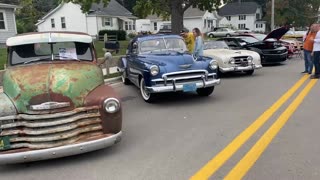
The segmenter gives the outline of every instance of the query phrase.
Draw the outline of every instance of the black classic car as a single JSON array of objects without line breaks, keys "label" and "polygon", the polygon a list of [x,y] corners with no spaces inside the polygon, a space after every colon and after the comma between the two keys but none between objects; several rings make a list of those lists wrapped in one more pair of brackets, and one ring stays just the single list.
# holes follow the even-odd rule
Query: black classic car
[{"label": "black classic car", "polygon": [[268,64],[279,63],[287,60],[288,52],[287,48],[282,45],[279,41],[279,39],[290,29],[286,27],[282,27],[275,30],[270,33],[270,34],[262,36],[255,36],[248,33],[234,37],[228,37],[218,39],[220,40],[224,40],[228,45],[230,47],[233,49],[245,49],[254,51],[260,54],[261,58],[261,63],[264,64]]},{"label": "black classic car", "polygon": [[185,43],[181,37],[177,35],[148,35],[137,37],[130,42],[128,48],[126,56],[120,58],[118,66],[118,70],[122,73],[122,80],[124,84],[132,83],[139,87],[143,99],[147,102],[152,102],[156,97],[157,93],[182,91],[185,92],[196,92],[201,96],[209,96],[213,91],[215,86],[220,83],[220,79],[217,79],[217,65],[214,59],[207,57],[194,58],[191,54],[188,53]]}]

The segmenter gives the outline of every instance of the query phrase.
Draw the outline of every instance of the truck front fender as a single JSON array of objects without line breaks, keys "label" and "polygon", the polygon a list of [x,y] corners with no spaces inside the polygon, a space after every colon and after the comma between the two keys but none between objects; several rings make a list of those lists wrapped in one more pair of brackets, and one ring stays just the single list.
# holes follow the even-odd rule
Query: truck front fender
[{"label": "truck front fender", "polygon": [[13,103],[5,93],[0,93],[0,119],[5,116],[16,115],[17,113],[16,109]]}]

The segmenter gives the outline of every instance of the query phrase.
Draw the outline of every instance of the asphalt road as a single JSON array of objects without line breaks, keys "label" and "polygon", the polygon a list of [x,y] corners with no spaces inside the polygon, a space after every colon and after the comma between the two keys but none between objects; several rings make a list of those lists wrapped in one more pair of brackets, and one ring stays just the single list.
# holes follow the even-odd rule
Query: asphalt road
[{"label": "asphalt road", "polygon": [[[320,145],[318,141],[320,136],[319,101],[320,84],[316,80],[312,80],[300,73],[303,69],[303,60],[292,59],[281,65],[269,66],[257,71],[251,76],[236,74],[228,75],[222,78],[222,84],[218,86],[210,97],[199,97],[194,94],[167,94],[154,104],[146,104],[140,96],[138,89],[133,86],[124,86],[118,83],[113,85],[122,98],[123,116],[123,128],[124,136],[120,143],[110,148],[90,153],[59,159],[24,164],[0,166],[0,180],[8,180],[45,180],[69,179],[86,180],[128,180],[154,180],[165,180],[188,179],[192,177],[196,179],[223,179],[274,180],[299,179],[316,180],[320,179]],[[232,141],[233,145],[228,146]]]}]

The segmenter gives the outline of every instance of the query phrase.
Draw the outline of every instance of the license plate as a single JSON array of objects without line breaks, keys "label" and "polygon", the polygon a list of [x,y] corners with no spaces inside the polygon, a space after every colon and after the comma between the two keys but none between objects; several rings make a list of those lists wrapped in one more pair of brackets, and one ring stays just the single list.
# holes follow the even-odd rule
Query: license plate
[{"label": "license plate", "polygon": [[10,148],[10,141],[8,136],[3,136],[5,137],[0,137],[0,150],[5,150]]},{"label": "license plate", "polygon": [[197,87],[195,83],[191,84],[184,84],[183,87],[183,92],[195,92],[197,89]]}]

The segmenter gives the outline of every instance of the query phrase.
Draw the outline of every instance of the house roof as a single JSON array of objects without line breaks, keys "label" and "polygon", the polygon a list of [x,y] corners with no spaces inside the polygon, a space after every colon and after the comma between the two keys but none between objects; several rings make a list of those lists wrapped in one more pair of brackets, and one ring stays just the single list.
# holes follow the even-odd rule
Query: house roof
[{"label": "house roof", "polygon": [[3,8],[17,8],[18,6],[10,4],[8,4],[0,3],[0,7]]},{"label": "house roof", "polygon": [[115,0],[111,0],[105,8],[103,3],[96,4],[98,3],[93,3],[89,12],[88,15],[113,16],[123,16],[131,18],[138,18],[134,16],[133,16],[131,12],[124,7]]},{"label": "house roof", "polygon": [[[132,18],[138,18],[134,16],[133,17],[132,13],[125,8],[115,0],[110,0],[110,1],[106,7],[105,8],[103,3],[98,3],[100,4],[93,3],[89,12],[88,15],[107,16],[125,17]],[[36,25],[38,25],[44,22],[46,18],[53,14],[63,6],[63,3],[61,3],[55,8],[50,11],[40,19]]]},{"label": "house roof", "polygon": [[[184,18],[190,18],[199,17],[203,17],[205,15],[206,11],[203,11],[197,8],[193,8],[191,7],[187,9],[184,14]],[[147,16],[147,18],[145,19],[156,20],[162,20],[162,18],[154,14],[155,15],[151,15]]]},{"label": "house roof", "polygon": [[218,13],[221,16],[240,15],[238,14],[255,14],[257,10],[260,6],[255,2],[235,2],[233,3],[229,3],[225,5],[221,8],[220,9]]}]

